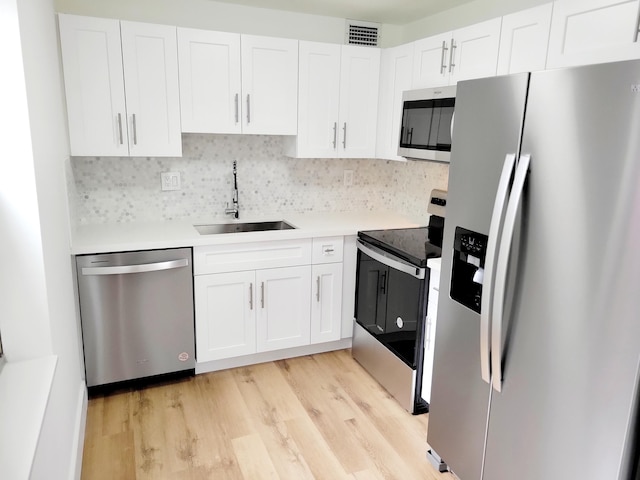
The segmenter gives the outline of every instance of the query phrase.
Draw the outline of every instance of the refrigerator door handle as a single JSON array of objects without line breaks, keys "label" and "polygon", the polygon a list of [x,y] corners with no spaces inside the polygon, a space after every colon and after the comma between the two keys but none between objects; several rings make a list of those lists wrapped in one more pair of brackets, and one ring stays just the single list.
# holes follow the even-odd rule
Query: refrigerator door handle
[{"label": "refrigerator door handle", "polygon": [[491,384],[490,353],[492,304],[493,282],[498,250],[498,240],[501,235],[510,187],[514,172],[516,156],[514,152],[506,155],[496,194],[489,231],[481,302],[481,323],[480,327],[481,335],[480,356],[481,374],[482,378],[487,384]]},{"label": "refrigerator door handle", "polygon": [[496,265],[494,294],[492,302],[493,306],[491,348],[492,386],[497,392],[501,392],[502,386],[502,359],[503,353],[502,336],[507,273],[517,215],[529,169],[530,161],[530,155],[520,155],[505,216],[503,231],[501,236],[498,259]]}]

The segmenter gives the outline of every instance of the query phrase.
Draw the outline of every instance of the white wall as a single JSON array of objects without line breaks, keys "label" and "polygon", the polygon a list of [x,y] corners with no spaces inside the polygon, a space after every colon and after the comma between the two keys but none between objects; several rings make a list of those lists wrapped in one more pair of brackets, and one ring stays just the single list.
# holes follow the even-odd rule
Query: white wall
[{"label": "white wall", "polygon": [[3,107],[0,123],[3,151],[0,161],[0,258],[0,302],[3,306],[0,316],[0,326],[8,362],[54,354],[59,357],[32,472],[32,478],[67,479],[74,470],[79,439],[79,420],[82,416],[85,396],[71,265],[69,221],[64,173],[69,156],[57,41],[56,19],[52,0],[0,0],[0,62],[3,66],[3,73],[0,77],[0,103]]},{"label": "white wall", "polygon": [[552,0],[476,0],[462,5],[408,24],[403,27],[402,39],[400,43],[405,43],[473,24],[550,2]]}]

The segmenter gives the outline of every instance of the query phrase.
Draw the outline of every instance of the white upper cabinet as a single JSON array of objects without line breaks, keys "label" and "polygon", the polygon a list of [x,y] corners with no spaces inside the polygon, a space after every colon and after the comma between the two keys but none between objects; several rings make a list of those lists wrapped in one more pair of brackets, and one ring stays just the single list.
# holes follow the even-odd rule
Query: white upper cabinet
[{"label": "white upper cabinet", "polygon": [[499,75],[531,71],[544,70],[546,63],[548,42],[553,3],[548,3],[543,5],[508,15],[503,16],[498,61],[497,74]]},{"label": "white upper cabinet", "polygon": [[375,48],[300,41],[298,136],[288,141],[287,155],[304,158],[373,158],[375,154],[380,58],[380,50]]},{"label": "white upper cabinet", "polygon": [[449,84],[449,64],[451,59],[450,44],[452,40],[452,32],[433,36],[418,40],[414,42],[413,70],[412,89],[442,86]]},{"label": "white upper cabinet", "polygon": [[240,120],[242,116],[241,85],[240,34],[228,33],[194,29],[177,28],[178,42],[181,114],[182,132],[233,134],[242,132],[242,126]]},{"label": "white upper cabinet", "polygon": [[299,72],[298,131],[297,140],[298,156],[313,158],[329,158],[338,156],[338,126],[340,83],[341,45],[334,44],[300,41]]},{"label": "white upper cabinet", "polygon": [[176,33],[176,27],[121,21],[122,50],[125,79],[125,91],[128,119],[130,156],[182,156],[182,151]]},{"label": "white upper cabinet", "polygon": [[297,135],[298,78],[298,40],[242,35],[241,40],[242,88],[243,113],[242,118],[243,133],[282,135]]},{"label": "white upper cabinet", "polygon": [[626,60],[640,57],[640,45],[637,41],[639,0],[557,0],[554,5],[549,44],[547,63],[548,68]]},{"label": "white upper cabinet", "polygon": [[125,156],[129,154],[127,133],[123,67],[122,62],[120,32],[120,23],[116,20],[59,14],[59,23],[71,149],[71,155],[80,156]]},{"label": "white upper cabinet", "polygon": [[377,123],[377,116],[380,58],[380,50],[376,48],[345,45],[342,48],[340,80],[340,100],[338,130],[338,146],[341,157],[358,158],[370,158],[375,156],[375,139]]},{"label": "white upper cabinet", "polygon": [[298,40],[254,36],[184,28],[178,28],[178,37],[182,128],[184,132],[211,133],[235,133],[277,135],[295,135],[297,131]]},{"label": "white upper cabinet", "polygon": [[496,18],[491,20],[483,22],[450,32],[415,41],[412,89],[452,85],[461,80],[484,77],[495,75],[496,71],[500,38],[501,18]]},{"label": "white upper cabinet", "polygon": [[501,18],[497,18],[480,23],[455,31],[452,41],[453,63],[449,63],[450,77],[449,84],[454,84],[458,81],[475,78],[494,76],[496,72],[500,38],[501,24]]},{"label": "white upper cabinet", "polygon": [[59,14],[62,56],[69,123],[71,155],[78,156],[181,156],[181,148],[176,36],[174,27]]},{"label": "white upper cabinet", "polygon": [[402,113],[402,97],[403,91],[411,89],[412,83],[412,77],[414,45],[411,43],[383,50],[381,54],[380,82],[376,152],[376,158],[406,161],[397,154],[399,141],[400,128]]}]

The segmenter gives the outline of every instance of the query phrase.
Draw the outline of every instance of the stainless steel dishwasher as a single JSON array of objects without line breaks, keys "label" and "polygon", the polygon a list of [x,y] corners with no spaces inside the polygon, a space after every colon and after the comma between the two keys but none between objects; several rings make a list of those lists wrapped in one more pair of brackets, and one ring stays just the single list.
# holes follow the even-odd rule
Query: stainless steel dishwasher
[{"label": "stainless steel dishwasher", "polygon": [[192,260],[191,248],[156,250],[77,256],[76,260],[87,385],[90,387],[191,369],[195,369],[195,353]]}]

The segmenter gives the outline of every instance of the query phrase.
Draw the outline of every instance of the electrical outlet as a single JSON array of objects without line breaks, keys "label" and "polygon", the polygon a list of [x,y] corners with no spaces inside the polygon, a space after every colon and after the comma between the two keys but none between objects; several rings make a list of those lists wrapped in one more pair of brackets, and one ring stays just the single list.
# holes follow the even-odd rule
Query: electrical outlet
[{"label": "electrical outlet", "polygon": [[353,170],[344,170],[344,177],[343,179],[345,188],[353,185],[354,175],[354,174]]},{"label": "electrical outlet", "polygon": [[161,175],[161,185],[162,191],[180,190],[181,186],[180,172],[162,172]]}]

